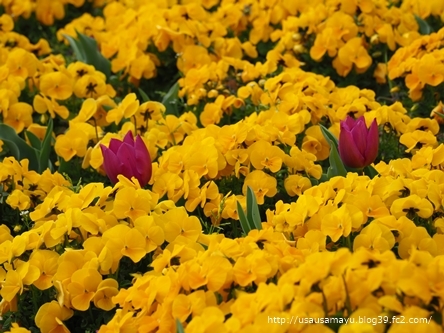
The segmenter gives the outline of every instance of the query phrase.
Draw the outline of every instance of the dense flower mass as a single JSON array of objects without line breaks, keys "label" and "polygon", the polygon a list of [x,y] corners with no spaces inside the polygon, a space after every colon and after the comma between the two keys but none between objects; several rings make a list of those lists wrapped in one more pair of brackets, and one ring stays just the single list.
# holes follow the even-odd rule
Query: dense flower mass
[{"label": "dense flower mass", "polygon": [[151,0],[9,0],[0,2],[0,267],[0,331],[13,333],[90,332],[327,332],[443,332],[444,194],[443,96],[444,80],[444,0],[358,0],[270,0]]}]

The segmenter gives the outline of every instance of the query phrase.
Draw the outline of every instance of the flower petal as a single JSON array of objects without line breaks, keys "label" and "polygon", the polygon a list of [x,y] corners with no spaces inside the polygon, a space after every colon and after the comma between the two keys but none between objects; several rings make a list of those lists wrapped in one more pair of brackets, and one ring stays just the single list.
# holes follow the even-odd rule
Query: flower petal
[{"label": "flower petal", "polygon": [[367,145],[367,136],[368,130],[365,122],[364,117],[360,117],[356,122],[354,127],[352,128],[351,132],[356,146],[362,156],[365,156],[365,153]]},{"label": "flower petal", "polygon": [[109,147],[109,148],[114,154],[118,154],[117,153],[119,149],[123,142],[117,139],[113,138],[110,140]]},{"label": "flower petal", "polygon": [[136,165],[137,171],[140,176],[139,182],[141,186],[144,186],[150,181],[152,172],[152,162],[147,148],[143,140],[140,136],[137,136],[135,143],[135,153]]},{"label": "flower petal", "polygon": [[123,142],[127,143],[128,144],[133,147],[134,147],[134,139],[132,131],[130,131],[132,130],[128,131],[123,140]]},{"label": "flower petal", "polygon": [[118,180],[116,175],[120,174],[123,166],[122,164],[112,150],[108,148],[101,144],[100,147],[102,151],[103,157],[104,159],[103,166],[108,177],[114,185]]},{"label": "flower petal", "polygon": [[343,125],[345,123],[341,122],[341,132],[340,132],[338,148],[340,156],[345,165],[352,168],[362,168],[364,165],[364,158],[357,148],[353,138],[352,133],[346,130]]},{"label": "flower petal", "polygon": [[117,151],[117,157],[125,167],[123,175],[129,179],[133,176],[137,178],[140,183],[140,175],[137,170],[137,163],[135,155],[135,148],[125,142],[120,146],[118,153]]},{"label": "flower petal", "polygon": [[369,165],[374,162],[378,154],[379,146],[379,137],[378,126],[375,118],[371,125],[367,135],[367,145],[365,153],[365,161],[366,165]]}]

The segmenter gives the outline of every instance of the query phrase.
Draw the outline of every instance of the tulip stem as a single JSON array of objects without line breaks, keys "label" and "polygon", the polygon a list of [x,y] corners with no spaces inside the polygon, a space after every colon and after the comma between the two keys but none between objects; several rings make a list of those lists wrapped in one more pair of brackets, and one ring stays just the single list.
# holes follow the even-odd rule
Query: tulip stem
[{"label": "tulip stem", "polygon": [[93,116],[94,125],[96,137],[97,142],[99,142],[99,139],[96,120]]},{"label": "tulip stem", "polygon": [[345,244],[348,249],[352,252],[353,252],[352,244],[351,239],[351,234],[350,234],[346,237],[345,238]]},{"label": "tulip stem", "polygon": [[349,294],[345,277],[346,271],[343,275],[342,273],[342,278],[344,286],[344,287],[346,294],[345,306],[347,311],[347,317],[349,317],[351,315],[352,311],[351,307],[351,303]]},{"label": "tulip stem", "polygon": [[134,121],[135,131],[135,135],[137,135],[137,129],[138,131],[137,124],[137,120],[135,115],[133,115]]}]

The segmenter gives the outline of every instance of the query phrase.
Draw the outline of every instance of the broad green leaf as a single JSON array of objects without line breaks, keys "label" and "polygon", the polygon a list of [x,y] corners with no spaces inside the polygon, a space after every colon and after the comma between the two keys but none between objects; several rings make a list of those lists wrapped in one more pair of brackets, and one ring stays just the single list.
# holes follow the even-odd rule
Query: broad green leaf
[{"label": "broad green leaf", "polygon": [[328,142],[332,141],[337,149],[338,149],[338,140],[327,128],[320,124],[320,128],[323,135],[327,141]]},{"label": "broad green leaf", "polygon": [[176,318],[176,333],[185,333],[185,331],[182,324],[179,320],[179,319]]},{"label": "broad green leaf", "polygon": [[179,116],[178,105],[179,99],[178,95],[179,91],[179,85],[177,81],[169,90],[165,95],[162,100],[162,104],[166,107],[166,111],[165,113],[166,115],[170,114],[174,115]]},{"label": "broad green leaf", "polygon": [[376,176],[379,175],[379,174],[375,168],[373,166],[369,165],[364,168],[364,172],[365,174],[366,175],[372,179]]},{"label": "broad green leaf", "polygon": [[0,138],[9,149],[12,155],[19,161],[25,158],[29,160],[29,169],[39,172],[39,166],[38,155],[37,150],[27,144],[22,138],[18,136],[13,128],[5,124],[0,124]]},{"label": "broad green leaf", "polygon": [[237,209],[242,229],[245,235],[247,235],[251,229],[250,229],[248,221],[244,211],[240,203],[238,201],[237,204]]},{"label": "broad green leaf", "polygon": [[146,93],[141,89],[139,88],[138,90],[140,95],[141,95],[143,102],[147,102],[151,100],[150,99]]},{"label": "broad green leaf", "polygon": [[261,223],[261,219],[259,210],[256,198],[254,192],[249,185],[247,188],[247,219],[251,229],[256,229],[261,230],[262,228]]},{"label": "broad green leaf", "polygon": [[100,52],[96,40],[78,32],[77,31],[78,39],[85,55],[86,63],[94,66],[98,70],[105,74],[108,79],[111,72],[111,65],[108,59],[106,59]]},{"label": "broad green leaf", "polygon": [[111,65],[108,59],[103,56],[98,49],[97,43],[94,39],[76,31],[77,33],[77,39],[65,34],[63,35],[68,41],[73,50],[77,60],[85,63],[94,66],[96,70],[100,71],[105,74],[108,80],[111,73]]},{"label": "broad green leaf", "polygon": [[49,167],[52,172],[53,170],[52,165],[49,158],[51,150],[52,144],[51,146],[52,141],[53,123],[52,119],[50,118],[48,122],[46,132],[41,147],[42,147],[40,151],[39,152],[39,160],[40,172],[44,171]]},{"label": "broad green leaf", "polygon": [[330,145],[330,153],[329,158],[330,166],[328,169],[327,175],[328,179],[330,179],[335,176],[341,176],[346,177],[347,173],[347,171],[339,155],[337,147],[334,144],[331,140],[328,140]]},{"label": "broad green leaf", "polygon": [[63,34],[63,35],[68,41],[71,47],[72,48],[77,59],[79,61],[86,63],[86,56],[84,50],[81,45],[79,41],[69,35]]},{"label": "broad green leaf", "polygon": [[28,139],[32,147],[39,151],[40,149],[41,151],[41,144],[42,144],[39,138],[34,134],[33,133],[26,130],[25,132],[26,136]]},{"label": "broad green leaf", "polygon": [[422,35],[428,35],[432,33],[432,29],[430,25],[423,19],[416,15],[414,15],[415,19],[417,22],[419,26],[419,33]]}]

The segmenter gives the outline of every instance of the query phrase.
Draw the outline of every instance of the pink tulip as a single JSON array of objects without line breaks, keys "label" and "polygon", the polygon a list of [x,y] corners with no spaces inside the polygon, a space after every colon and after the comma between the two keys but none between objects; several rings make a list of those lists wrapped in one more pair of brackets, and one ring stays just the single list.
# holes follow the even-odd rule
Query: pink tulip
[{"label": "pink tulip", "polygon": [[347,167],[361,169],[373,163],[378,154],[379,142],[378,126],[375,119],[368,130],[363,116],[356,120],[348,116],[346,120],[340,122],[340,131],[338,148],[340,156],[343,162]]},{"label": "pink tulip", "polygon": [[130,179],[134,176],[139,182],[142,187],[146,185],[149,181],[151,179],[152,169],[151,159],[146,146],[139,134],[134,142],[133,132],[129,131],[124,137],[123,142],[114,138],[110,140],[109,148],[108,148],[101,144],[101,148],[104,160],[103,166],[107,175],[113,184],[118,182],[117,176],[121,174]]}]

